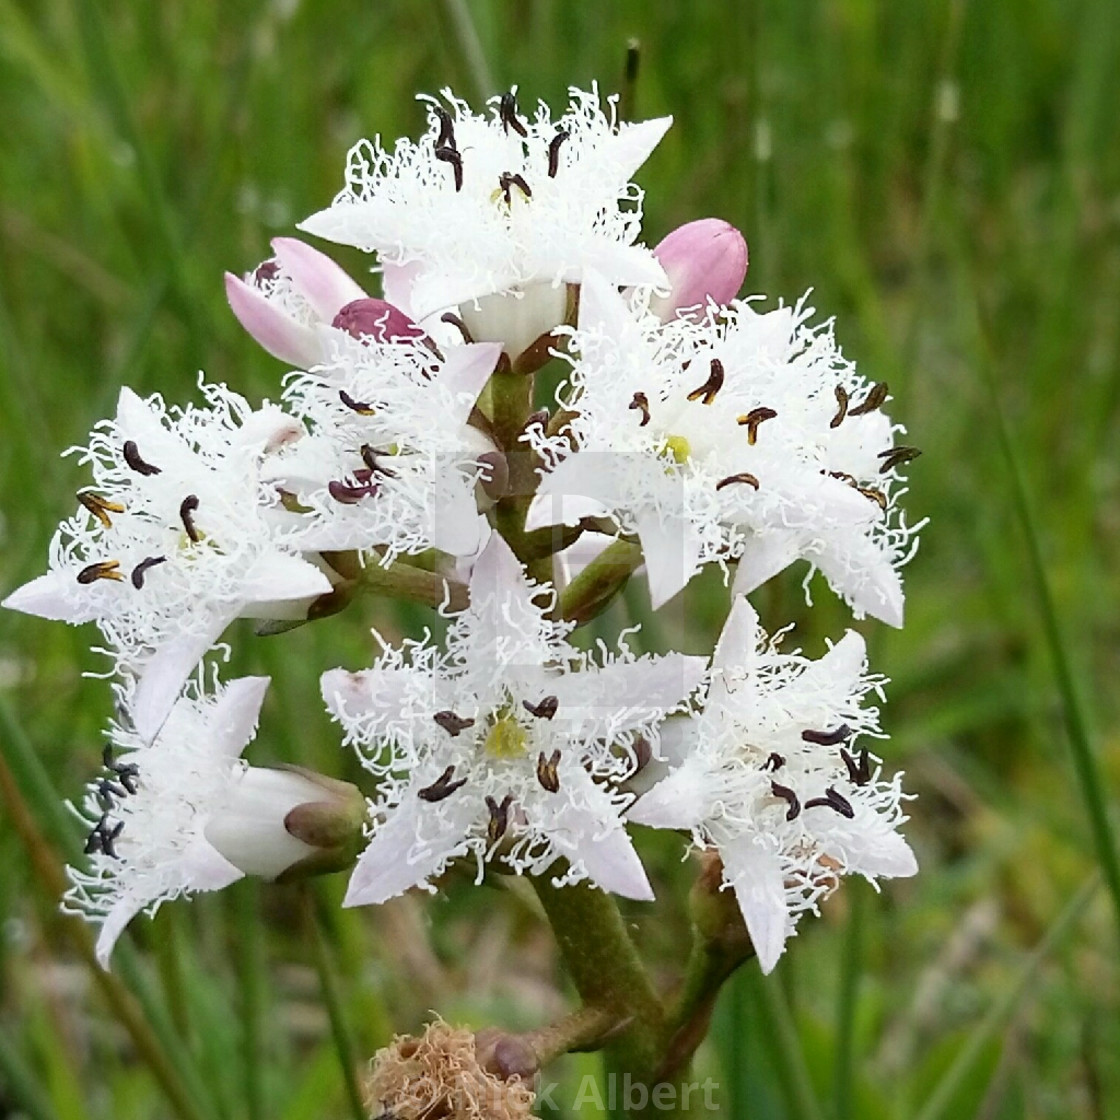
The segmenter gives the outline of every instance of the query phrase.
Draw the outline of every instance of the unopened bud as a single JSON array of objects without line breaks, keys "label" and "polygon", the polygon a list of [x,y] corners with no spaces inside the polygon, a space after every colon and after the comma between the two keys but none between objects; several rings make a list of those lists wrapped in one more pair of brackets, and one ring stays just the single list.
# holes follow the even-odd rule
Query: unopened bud
[{"label": "unopened bud", "polygon": [[[364,843],[366,800],[355,787],[298,767],[280,768],[247,767],[239,776],[229,801],[207,823],[204,831],[207,842],[243,873],[271,880],[285,880],[315,871],[336,870],[351,864]],[[289,822],[294,818],[301,824],[294,830]]]},{"label": "unopened bud", "polygon": [[741,287],[748,268],[748,252],[745,240],[736,228],[721,219],[701,219],[680,226],[665,237],[653,250],[671,282],[668,296],[654,296],[649,309],[667,323],[683,311],[693,309],[688,318],[700,318],[710,301],[722,306],[734,298]]},{"label": "unopened bud", "polygon": [[398,308],[382,299],[367,297],[350,302],[341,308],[332,320],[332,326],[348,333],[360,341],[369,338],[378,343],[388,343],[422,339],[426,337],[422,329]]}]

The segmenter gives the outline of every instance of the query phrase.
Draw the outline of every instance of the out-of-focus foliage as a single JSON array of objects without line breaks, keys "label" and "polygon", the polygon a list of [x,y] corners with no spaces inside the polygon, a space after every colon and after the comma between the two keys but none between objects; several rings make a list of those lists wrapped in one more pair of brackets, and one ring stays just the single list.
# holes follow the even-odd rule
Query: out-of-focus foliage
[{"label": "out-of-focus foliage", "polygon": [[[775,977],[763,983],[749,965],[724,994],[697,1073],[717,1079],[726,1116],[915,1117],[984,1016],[1019,985],[1029,957],[1096,863],[983,368],[986,356],[1024,465],[1046,564],[1107,784],[1120,782],[1117,676],[1120,669],[1120,114],[1120,6],[1109,0],[964,0],[877,4],[870,0],[580,4],[546,0],[475,0],[469,6],[497,89],[518,83],[520,104],[563,101],[567,84],[619,87],[628,38],[642,43],[636,115],[674,114],[677,125],[643,171],[648,242],[696,215],[721,216],[743,229],[751,246],[747,290],[793,300],[807,288],[865,374],[889,382],[910,441],[922,447],[907,508],[932,520],[908,576],[906,629],[867,625],[875,668],[891,675],[887,757],[919,795],[908,830],[924,871],[878,896],[855,883],[800,932]],[[446,86],[480,97],[446,5],[360,0],[249,0],[236,4],[0,0],[0,588],[6,591],[41,570],[50,533],[85,477],[59,454],[110,409],[120,383],[173,400],[195,399],[197,369],[251,396],[278,396],[283,369],[242,333],[225,306],[220,273],[248,269],[341,186],[345,149],[362,134],[416,134],[424,116],[412,95]],[[312,965],[305,913],[292,889],[240,885],[226,895],[175,905],[133,929],[142,973],[168,1010],[175,1059],[189,1069],[205,1116],[311,1118],[342,1114],[344,1091]],[[437,896],[356,913],[325,906],[346,1015],[363,1056],[437,1007],[447,1019],[529,1028],[560,1012],[549,932],[517,894],[469,889],[466,879]],[[125,1120],[169,1115],[162,1093],[91,981],[24,846],[7,801],[0,820],[0,1114]],[[950,1116],[1098,1118],[1120,1109],[1117,928],[1102,890],[1049,952],[947,1100]],[[97,767],[108,699],[83,632],[13,615],[0,618],[0,697],[8,765],[21,727],[59,796],[74,796]],[[317,699],[317,670],[369,663],[368,625],[394,633],[432,619],[363,602],[350,616],[257,642],[239,634],[233,668],[275,676],[253,761],[293,761],[354,777]],[[666,983],[681,963],[688,875],[672,838],[640,836],[663,899],[627,910]],[[795,575],[756,596],[768,626],[806,620],[795,640],[815,655],[849,620],[821,585],[810,616]],[[718,579],[702,578],[659,620],[661,642],[677,644],[686,619],[698,649],[717,632],[728,601]],[[558,1069],[570,1088],[588,1067],[583,1057]],[[342,883],[325,882],[323,898],[336,904]],[[641,615],[640,588],[624,606]],[[339,255],[359,275],[360,255]]]}]

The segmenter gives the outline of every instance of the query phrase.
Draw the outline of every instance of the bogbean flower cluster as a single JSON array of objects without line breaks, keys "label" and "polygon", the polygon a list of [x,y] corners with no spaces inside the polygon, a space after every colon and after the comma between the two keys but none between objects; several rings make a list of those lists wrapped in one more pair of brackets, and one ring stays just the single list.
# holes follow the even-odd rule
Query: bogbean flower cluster
[{"label": "bogbean flower cluster", "polygon": [[[88,826],[88,867],[74,870],[66,904],[99,923],[102,963],[130,918],[178,895],[219,888],[246,874],[275,878],[352,866],[346,905],[378,904],[416,885],[432,889],[452,863],[551,878],[556,888],[583,882],[640,901],[654,897],[628,824],[680,830],[721,861],[723,886],[734,893],[764,971],[772,969],[803,910],[814,910],[844,874],[911,876],[917,865],[900,832],[903,794],[873,752],[883,680],[868,673],[862,638],[850,631],[814,662],[762,634],[746,595],[802,559],[862,616],[903,624],[901,569],[917,544],[900,508],[905,464],[917,455],[885,413],[888,386],[861,378],[805,300],[770,310],[736,297],[748,268],[739,231],[714,218],[682,225],[651,250],[641,242],[642,192],[631,180],[672,122],[620,123],[614,101],[577,90],[558,120],[543,105],[527,117],[509,92],[479,115],[449,94],[427,100],[428,131],[417,141],[358,143],[347,158],[345,190],[301,229],[375,254],[385,298],[373,297],[316,248],[277,237],[273,256],[242,277],[226,274],[228,302],[250,335],[291,370],[279,401],[256,407],[224,386],[200,384],[204,404],[178,409],[122,388],[115,418],[99,423],[79,455],[91,478],[52,542],[48,572],[8,595],[8,608],[97,627],[115,679],[117,710],[99,774],[76,810]],[[239,757],[254,733],[268,679],[220,680],[211,654],[235,618],[257,618],[269,633],[337,613],[364,589],[428,603],[450,619],[446,637],[383,642],[372,667],[323,672],[323,701],[369,776],[366,792],[302,770],[253,768]],[[626,640],[586,652],[570,638],[642,564],[656,609],[710,564],[732,579],[732,611],[713,657],[635,655]],[[553,359],[565,370],[555,399],[534,410],[534,375]]]}]

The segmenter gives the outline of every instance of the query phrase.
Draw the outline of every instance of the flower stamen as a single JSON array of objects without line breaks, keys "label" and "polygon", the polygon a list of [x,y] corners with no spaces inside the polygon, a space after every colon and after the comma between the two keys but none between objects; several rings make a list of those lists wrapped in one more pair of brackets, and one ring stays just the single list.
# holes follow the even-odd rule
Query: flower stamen
[{"label": "flower stamen", "polygon": [[843,385],[837,384],[835,387],[835,396],[837,401],[838,409],[836,413],[832,418],[829,425],[831,429],[838,428],[848,414],[849,394]]},{"label": "flower stamen", "polygon": [[371,405],[365,402],[359,401],[354,398],[344,390],[340,388],[339,393],[339,398],[345,406],[360,415],[367,416],[373,415],[375,411]]},{"label": "flower stamen", "polygon": [[440,321],[452,325],[460,332],[464,343],[469,344],[474,342],[473,336],[462,318],[453,312],[449,311],[441,315]]},{"label": "flower stamen", "polygon": [[776,771],[785,765],[785,758],[776,752],[770,752],[766,760],[762,765],[761,769],[765,770],[769,769]]},{"label": "flower stamen", "polygon": [[485,800],[489,813],[489,819],[487,827],[487,840],[490,845],[496,844],[504,835],[508,827],[509,809],[513,801],[513,794],[506,794],[499,806],[492,796],[487,796]]},{"label": "flower stamen", "polygon": [[433,718],[435,723],[445,730],[451,737],[456,737],[464,730],[473,726],[476,721],[472,718],[463,718],[456,715],[453,711],[444,710],[434,714]]},{"label": "flower stamen", "polygon": [[724,368],[722,363],[719,359],[713,358],[710,363],[710,373],[706,382],[688,394],[687,400],[691,402],[699,400],[706,405],[712,404],[724,382]]},{"label": "flower stamen", "polygon": [[639,425],[641,428],[647,426],[651,418],[649,403],[647,395],[642,392],[636,392],[628,408],[631,410],[637,410],[641,412],[641,419]]},{"label": "flower stamen", "polygon": [[852,736],[851,728],[846,724],[842,724],[831,731],[819,731],[808,729],[802,731],[801,738],[807,742],[823,746],[835,746],[845,742]]},{"label": "flower stamen", "polygon": [[455,781],[453,777],[455,769],[454,765],[449,765],[434,783],[419,790],[417,796],[423,800],[430,803],[441,801],[466,784],[466,778]]},{"label": "flower stamen", "polygon": [[548,178],[555,178],[558,172],[560,151],[562,144],[570,135],[569,131],[561,128],[557,132],[549,144],[548,153]]},{"label": "flower stamen", "polygon": [[143,589],[145,573],[151,568],[167,561],[167,557],[163,556],[147,557],[134,567],[130,575],[130,580],[135,589],[139,590]]},{"label": "flower stamen", "polygon": [[777,416],[777,411],[767,407],[758,407],[737,418],[737,423],[742,426],[746,426],[748,430],[748,445],[756,444],[758,428],[761,423]]},{"label": "flower stamen", "polygon": [[145,461],[140,455],[135,441],[129,440],[124,443],[122,450],[123,457],[127,465],[134,471],[144,476],[153,476],[161,473],[161,469]]},{"label": "flower stamen", "polygon": [[523,176],[517,173],[503,172],[499,177],[499,188],[507,206],[511,204],[511,189],[514,185],[519,188],[526,199],[531,199],[532,191]]},{"label": "flower stamen", "polygon": [[511,128],[521,137],[527,138],[528,134],[526,127],[518,115],[518,108],[515,94],[512,90],[502,94],[499,105],[499,117],[506,136]]},{"label": "flower stamen", "polygon": [[801,812],[800,802],[795,792],[790,788],[775,782],[771,782],[771,791],[773,795],[787,802],[788,807],[785,818],[787,822],[794,820]]},{"label": "flower stamen", "polygon": [[115,850],[115,842],[124,828],[124,820],[119,821],[110,829],[109,824],[109,812],[102,814],[98,823],[88,835],[83,851],[88,855],[101,851],[110,858],[117,859],[121,858]]},{"label": "flower stamen", "polygon": [[437,160],[451,164],[453,169],[455,188],[457,194],[463,187],[463,163],[461,154],[454,147],[444,146],[435,148],[434,155]]},{"label": "flower stamen", "polygon": [[546,720],[550,720],[555,716],[558,706],[558,699],[555,695],[550,695],[545,697],[535,706],[528,701],[523,701],[523,705],[526,710],[536,717]]},{"label": "flower stamen", "polygon": [[726,477],[717,482],[715,489],[718,491],[730,485],[740,483],[750,485],[757,491],[760,487],[758,479],[752,474],[748,472],[742,472]]},{"label": "flower stamen", "polygon": [[82,491],[77,494],[78,500],[100,523],[105,528],[111,528],[112,523],[108,513],[125,513],[125,507],[121,504],[107,500],[93,491]]},{"label": "flower stamen", "polygon": [[840,753],[842,759],[848,772],[849,778],[855,785],[860,786],[867,784],[871,778],[868,750],[864,747],[860,752],[858,761],[850,754],[846,748],[841,748]]},{"label": "flower stamen", "polygon": [[883,460],[879,469],[881,473],[885,473],[897,466],[912,461],[921,455],[920,449],[913,447],[901,445],[878,454],[878,458]]},{"label": "flower stamen", "polygon": [[102,579],[121,582],[124,578],[118,570],[121,564],[117,559],[92,563],[81,570],[76,577],[78,584],[88,585]]},{"label": "flower stamen", "polygon": [[560,785],[558,773],[558,765],[561,758],[561,753],[560,749],[555,749],[547,760],[544,753],[540,751],[537,762],[536,772],[539,783],[547,791],[551,793],[559,793]]},{"label": "flower stamen", "polygon": [[874,384],[861,404],[849,410],[848,415],[853,416],[860,416],[877,410],[885,401],[889,391],[887,382],[879,382]]},{"label": "flower stamen", "polygon": [[187,535],[191,542],[196,544],[200,542],[202,537],[194,522],[193,516],[199,507],[199,498],[193,494],[187,496],[180,504],[179,511],[180,519]]},{"label": "flower stamen", "polygon": [[849,801],[830,786],[826,790],[825,797],[813,798],[806,802],[804,808],[819,807],[828,807],[848,819],[853,819],[855,815],[854,809]]}]

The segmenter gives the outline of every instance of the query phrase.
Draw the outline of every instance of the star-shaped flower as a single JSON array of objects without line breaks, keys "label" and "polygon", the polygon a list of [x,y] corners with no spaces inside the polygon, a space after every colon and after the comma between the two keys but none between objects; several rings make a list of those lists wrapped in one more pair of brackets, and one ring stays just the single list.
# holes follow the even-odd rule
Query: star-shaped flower
[{"label": "star-shaped flower", "polygon": [[881,688],[881,680],[867,676],[863,639],[852,630],[819,661],[779,652],[760,629],[755,612],[744,597],[738,597],[713,656],[712,679],[702,714],[675,726],[677,765],[629,810],[627,819],[657,827],[689,830],[697,846],[718,849],[724,868],[724,883],[735,892],[763,972],[772,971],[803,910],[816,911],[820,900],[835,888],[841,875],[906,877],[918,871],[913,853],[897,829],[904,821],[899,775],[888,781],[881,777],[879,761],[857,742],[860,736],[881,737],[877,709],[862,705],[864,696]]},{"label": "star-shaped flower", "polygon": [[552,439],[536,436],[537,449],[555,466],[544,478],[529,514],[529,528],[609,514],[641,539],[655,607],[680,590],[704,563],[740,561],[735,590],[747,593],[800,557],[809,560],[856,610],[901,626],[904,596],[897,570],[914,549],[913,532],[898,515],[899,467],[918,452],[893,442],[900,429],[881,410],[887,386],[868,384],[838,352],[830,326],[811,328],[806,322],[813,309],[801,305],[760,313],[741,300],[700,321],[677,319],[664,325],[599,277],[587,277],[583,283],[579,327],[571,341],[575,353],[568,406],[575,414],[568,429]]},{"label": "star-shaped flower", "polygon": [[453,859],[467,855],[501,864],[518,873],[542,874],[561,857],[569,862],[564,881],[590,880],[604,889],[634,898],[651,898],[649,883],[620,818],[629,797],[616,788],[634,769],[639,751],[657,736],[656,727],[666,714],[679,708],[703,679],[704,659],[677,654],[636,658],[626,650],[597,664],[566,642],[570,626],[550,620],[545,609],[552,589],[531,583],[503,539],[494,534],[475,565],[470,582],[470,607],[451,624],[445,654],[426,643],[408,643],[404,652],[387,648],[373,669],[358,674],[335,669],[323,675],[322,689],[330,710],[384,786],[374,811],[379,821],[350,881],[346,905],[380,902],[437,876]]},{"label": "star-shaped flower", "polygon": [[105,754],[106,774],[89,785],[80,813],[91,828],[86,847],[90,870],[69,869],[72,885],[63,906],[101,924],[95,951],[104,968],[120,933],[140,910],[156,911],[162,902],[198,891],[219,890],[247,874],[272,879],[316,851],[286,830],[285,819],[295,807],[324,800],[324,789],[302,773],[251,767],[239,757],[254,735],[269,678],[250,677],[234,680],[213,695],[187,693],[178,701],[151,747],[126,728],[114,727]]},{"label": "star-shaped flower", "polygon": [[254,411],[244,399],[220,386],[203,387],[209,407],[169,412],[157,395],[145,401],[125,387],[120,393],[116,419],[98,424],[80,458],[92,467],[93,485],[78,494],[83,511],[61,524],[51,544],[49,571],[12,592],[2,604],[9,608],[74,624],[97,620],[125,672],[139,677],[132,713],[139,735],[153,739],[193,667],[235,617],[286,618],[332,588],[331,582],[316,565],[303,558],[290,531],[278,523],[278,496],[261,478],[262,464],[304,434],[300,423],[272,405]]},{"label": "star-shaped flower", "polygon": [[329,208],[308,218],[300,228],[324,238],[378,253],[387,299],[423,325],[433,315],[456,308],[476,340],[500,340],[512,358],[565,319],[568,284],[579,284],[586,269],[594,269],[619,285],[652,284],[669,288],[665,273],[649,249],[636,245],[641,219],[641,192],[630,180],[670,126],[671,117],[634,124],[617,122],[613,98],[604,108],[594,87],[589,93],[572,89],[569,110],[554,122],[543,103],[532,118],[520,115],[513,93],[492,100],[490,116],[472,113],[468,105],[444,91],[446,106],[429,97],[429,130],[417,143],[403,138],[389,152],[378,139],[358,143],[348,154],[347,185]]},{"label": "star-shaped flower", "polygon": [[284,398],[290,409],[310,424],[312,436],[271,465],[270,477],[297,498],[305,512],[299,529],[302,546],[318,550],[381,549],[385,559],[434,547],[457,557],[476,553],[481,545],[481,520],[474,487],[480,474],[479,457],[495,450],[491,440],[467,422],[501,352],[495,343],[448,345],[436,352],[424,341],[379,342],[341,337],[332,342],[314,371],[294,377]]}]

